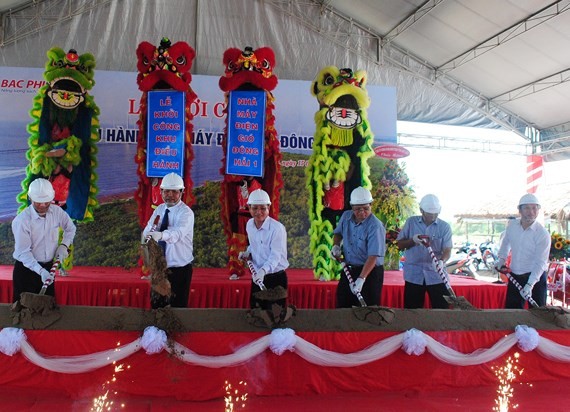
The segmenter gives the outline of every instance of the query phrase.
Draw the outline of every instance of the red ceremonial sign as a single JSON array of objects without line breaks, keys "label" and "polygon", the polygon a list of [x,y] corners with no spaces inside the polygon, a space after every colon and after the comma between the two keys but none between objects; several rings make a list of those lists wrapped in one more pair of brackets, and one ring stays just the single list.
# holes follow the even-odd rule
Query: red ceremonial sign
[{"label": "red ceremonial sign", "polygon": [[378,157],[389,159],[397,159],[405,157],[409,155],[409,151],[405,148],[401,146],[393,144],[388,144],[375,147],[374,151]]}]

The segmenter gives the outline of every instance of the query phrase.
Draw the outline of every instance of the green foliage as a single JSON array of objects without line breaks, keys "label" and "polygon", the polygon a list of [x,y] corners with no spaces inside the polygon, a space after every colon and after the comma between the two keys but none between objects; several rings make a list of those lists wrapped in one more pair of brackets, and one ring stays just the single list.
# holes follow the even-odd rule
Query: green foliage
[{"label": "green foliage", "polygon": [[11,222],[6,223],[0,223],[0,264],[13,264],[14,260],[12,256],[14,249],[14,239],[11,228]]},{"label": "green foliage", "polygon": [[290,161],[284,164],[291,164],[295,163],[295,167],[282,167],[282,172],[284,183],[284,187],[281,193],[279,221],[283,223],[287,230],[288,242],[288,258],[291,267],[298,268],[308,268],[312,267],[312,257],[309,251],[309,222],[307,206],[307,201],[308,195],[305,183],[305,167],[299,165],[304,165],[309,156],[283,153],[283,161]]},{"label": "green foliage", "polygon": [[396,242],[396,238],[406,219],[412,215],[416,205],[415,195],[412,189],[408,186],[409,180],[403,167],[399,165],[396,160],[385,160],[381,177],[372,193],[374,200],[372,207],[373,212],[384,224],[386,229],[387,245],[385,260],[385,267],[389,270],[393,270],[398,269],[400,254]]},{"label": "green foliage", "polygon": [[192,208],[195,215],[194,238],[194,266],[199,267],[225,267],[227,263],[227,247],[222,225],[220,200],[221,190],[220,182],[206,182],[204,185],[195,189],[194,193],[196,201]]},{"label": "green foliage", "polygon": [[139,256],[139,251],[141,232],[137,222],[136,203],[132,200],[126,201],[117,201],[100,206],[95,212],[95,221],[86,223],[78,223],[76,236],[74,242],[74,265],[81,266],[119,266],[127,268],[136,267]]}]

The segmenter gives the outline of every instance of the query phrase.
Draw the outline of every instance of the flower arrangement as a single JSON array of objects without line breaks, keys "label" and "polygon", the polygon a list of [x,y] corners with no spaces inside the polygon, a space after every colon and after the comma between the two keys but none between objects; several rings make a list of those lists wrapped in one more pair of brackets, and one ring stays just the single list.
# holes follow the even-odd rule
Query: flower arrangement
[{"label": "flower arrangement", "polygon": [[570,240],[565,238],[564,236],[559,233],[553,232],[551,235],[551,245],[549,257],[550,260],[555,261],[566,260],[570,258]]},{"label": "flower arrangement", "polygon": [[386,270],[399,270],[400,252],[397,246],[396,239],[403,223],[408,217],[412,215],[415,207],[415,198],[413,190],[408,186],[409,180],[403,167],[398,164],[397,160],[387,160],[385,163],[382,176],[375,191],[373,207],[373,213],[384,223],[386,230],[386,248],[385,261],[384,265]]}]

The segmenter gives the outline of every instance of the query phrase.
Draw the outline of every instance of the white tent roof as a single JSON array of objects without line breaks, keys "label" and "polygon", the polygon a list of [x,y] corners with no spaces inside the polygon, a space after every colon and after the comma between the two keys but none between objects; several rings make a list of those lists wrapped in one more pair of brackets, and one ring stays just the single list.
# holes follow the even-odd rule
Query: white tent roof
[{"label": "white tent roof", "polygon": [[[278,61],[277,73],[280,78],[311,80],[320,68],[329,64],[367,70],[370,84],[396,86],[398,91],[398,120],[479,127],[504,128],[525,136],[551,159],[570,157],[570,68],[570,1],[528,0],[326,0],[322,1],[262,0],[0,0],[3,26],[0,40],[1,64],[7,66],[43,66],[46,50],[54,45],[91,52],[96,56],[98,69],[135,71],[134,50],[139,42],[145,40],[156,43],[164,36],[189,42],[197,51],[193,72],[199,74],[220,75],[222,71],[221,60],[224,50],[230,47],[269,46],[275,50]],[[528,134],[529,129],[540,130],[540,138]]]}]

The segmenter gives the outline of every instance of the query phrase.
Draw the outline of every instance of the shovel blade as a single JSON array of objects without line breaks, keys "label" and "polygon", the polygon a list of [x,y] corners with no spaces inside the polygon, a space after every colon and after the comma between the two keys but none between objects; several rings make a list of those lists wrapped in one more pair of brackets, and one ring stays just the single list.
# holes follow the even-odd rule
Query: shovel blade
[{"label": "shovel blade", "polygon": [[478,310],[463,296],[449,296],[445,295],[444,298],[451,307],[463,310]]}]

